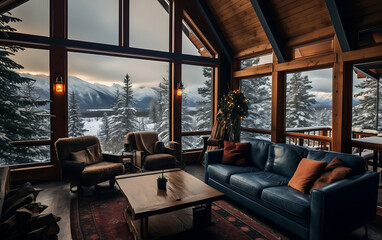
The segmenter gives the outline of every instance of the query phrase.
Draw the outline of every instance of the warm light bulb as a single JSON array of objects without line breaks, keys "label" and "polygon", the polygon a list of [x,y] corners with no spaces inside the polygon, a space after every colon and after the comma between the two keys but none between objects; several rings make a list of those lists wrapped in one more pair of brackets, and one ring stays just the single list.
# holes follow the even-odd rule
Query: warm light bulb
[{"label": "warm light bulb", "polygon": [[55,89],[57,93],[61,93],[64,92],[64,84],[62,83],[56,83],[55,85]]},{"label": "warm light bulb", "polygon": [[177,96],[182,96],[183,91],[182,90],[181,88],[178,88],[176,92]]}]

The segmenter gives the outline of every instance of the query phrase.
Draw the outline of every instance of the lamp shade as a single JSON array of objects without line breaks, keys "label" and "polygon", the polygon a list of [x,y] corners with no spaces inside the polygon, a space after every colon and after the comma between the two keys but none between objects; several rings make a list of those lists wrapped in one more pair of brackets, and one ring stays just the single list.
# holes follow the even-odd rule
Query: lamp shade
[{"label": "lamp shade", "polygon": [[177,96],[182,96],[183,90],[181,88],[177,88],[176,92]]}]

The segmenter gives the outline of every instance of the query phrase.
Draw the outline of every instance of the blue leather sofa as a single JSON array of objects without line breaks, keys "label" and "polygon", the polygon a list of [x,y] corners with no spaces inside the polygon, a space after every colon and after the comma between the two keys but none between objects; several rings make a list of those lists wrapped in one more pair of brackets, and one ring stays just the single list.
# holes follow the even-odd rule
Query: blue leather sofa
[{"label": "blue leather sofa", "polygon": [[[334,238],[339,239],[346,234],[364,225],[374,219],[376,212],[378,185],[379,178],[377,173],[365,170],[365,163],[363,158],[359,156],[348,154],[325,151],[313,150],[298,146],[283,144],[274,144],[267,141],[255,139],[243,139],[242,141],[251,143],[250,165],[246,166],[236,166],[221,164],[223,150],[210,151],[205,154],[205,182],[211,186],[219,190],[229,197],[301,238],[314,240],[319,239]],[[288,186],[288,182],[293,175],[301,159],[305,158],[329,162],[336,156],[352,168],[352,175],[347,178],[326,186],[313,190],[311,195],[302,193]]]}]

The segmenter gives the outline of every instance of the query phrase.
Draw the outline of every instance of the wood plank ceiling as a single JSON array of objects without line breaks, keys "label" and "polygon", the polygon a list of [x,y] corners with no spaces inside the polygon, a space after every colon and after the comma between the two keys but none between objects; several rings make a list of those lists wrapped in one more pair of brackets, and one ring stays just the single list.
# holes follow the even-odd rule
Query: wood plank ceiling
[{"label": "wood plank ceiling", "polygon": [[[330,16],[326,5],[325,0],[316,0],[312,1],[302,0],[268,0],[267,3],[271,13],[271,17],[274,21],[280,36],[288,46],[311,42],[334,36],[334,31]],[[246,53],[251,53],[250,49],[260,45],[269,45],[269,42],[252,5],[250,0],[229,0],[225,1],[217,0],[206,0],[209,7],[228,42],[235,56],[241,57]],[[350,0],[345,3],[345,11],[349,13],[347,17],[352,25],[356,27],[353,31],[354,36],[360,30],[378,25],[378,23],[380,28],[382,24],[382,0]]]}]

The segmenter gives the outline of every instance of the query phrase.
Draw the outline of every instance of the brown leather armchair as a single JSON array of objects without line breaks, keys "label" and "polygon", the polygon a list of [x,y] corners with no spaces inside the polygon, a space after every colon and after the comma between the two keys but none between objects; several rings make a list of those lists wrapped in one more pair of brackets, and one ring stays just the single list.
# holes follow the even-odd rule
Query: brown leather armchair
[{"label": "brown leather armchair", "polygon": [[135,165],[143,170],[159,170],[178,167],[179,166],[183,167],[182,164],[179,144],[175,142],[170,142],[171,147],[165,147],[163,143],[158,140],[158,136],[157,132],[144,131],[146,132],[131,132],[126,135],[126,140],[130,147],[130,150],[134,153],[133,155]]},{"label": "brown leather armchair", "polygon": [[81,136],[83,137],[61,138],[55,142],[55,146],[57,157],[61,164],[62,176],[63,180],[70,182],[70,189],[72,192],[72,187],[77,186],[78,191],[82,191],[82,186],[92,186],[98,183],[109,180],[110,182],[110,187],[113,187],[115,183],[115,176],[124,173],[124,166],[122,162],[122,156],[107,154],[102,153],[102,152],[98,138],[93,136]]}]

